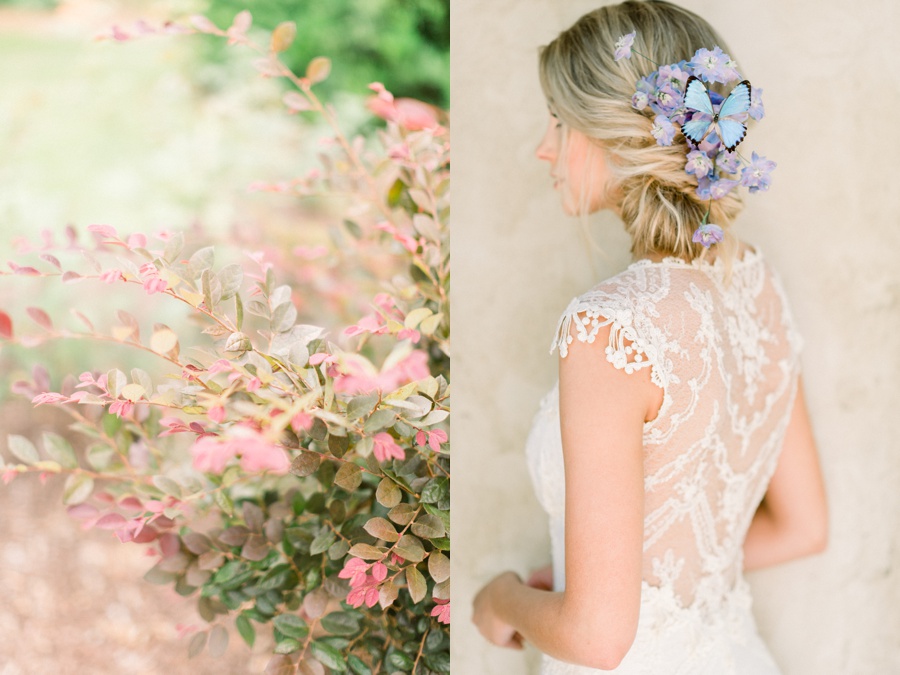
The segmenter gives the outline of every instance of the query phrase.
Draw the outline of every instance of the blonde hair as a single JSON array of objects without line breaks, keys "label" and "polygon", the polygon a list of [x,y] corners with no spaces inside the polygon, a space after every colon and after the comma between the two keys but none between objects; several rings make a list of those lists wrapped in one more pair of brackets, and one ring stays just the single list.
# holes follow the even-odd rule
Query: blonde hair
[{"label": "blonde hair", "polygon": [[691,240],[709,209],[708,222],[722,226],[726,239],[715,247],[716,253],[730,269],[738,244],[729,227],[744,205],[736,191],[711,203],[696,196],[696,179],[685,172],[687,141],[679,133],[671,146],[659,146],[651,134],[652,116],[635,110],[630,103],[638,80],[654,71],[658,66],[634,53],[630,59],[614,60],[614,44],[619,37],[636,30],[634,49],[662,66],[690,59],[699,48],[717,46],[730,53],[724,41],[706,21],[691,12],[662,0],[639,1],[629,0],[620,4],[605,6],[586,14],[540,51],[539,71],[542,88],[553,110],[566,127],[576,130],[603,147],[608,159],[610,178],[606,188],[607,203],[618,211],[632,240],[632,254],[637,258],[652,254],[678,256],[689,261],[701,256],[705,249]]}]

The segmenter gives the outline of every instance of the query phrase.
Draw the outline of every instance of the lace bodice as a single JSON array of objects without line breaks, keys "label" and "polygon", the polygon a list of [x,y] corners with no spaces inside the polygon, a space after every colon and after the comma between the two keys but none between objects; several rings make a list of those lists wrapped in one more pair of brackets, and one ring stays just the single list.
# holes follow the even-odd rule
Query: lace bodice
[{"label": "lace bodice", "polygon": [[[718,617],[735,588],[743,588],[742,545],[748,528],[776,466],[797,387],[800,343],[780,281],[758,251],[749,251],[733,267],[730,284],[726,283],[724,264],[668,258],[660,262],[639,261],[572,300],[560,318],[550,351],[558,347],[564,358],[573,339],[592,343],[601,326],[610,325],[610,342],[605,348],[605,358],[626,373],[650,367],[652,381],[663,389],[663,402],[657,418],[643,426],[645,501],[643,575],[645,588],[659,589],[700,617]],[[556,590],[564,589],[564,469],[559,425],[558,381],[541,402],[526,444],[530,469],[539,501],[550,516]]]}]

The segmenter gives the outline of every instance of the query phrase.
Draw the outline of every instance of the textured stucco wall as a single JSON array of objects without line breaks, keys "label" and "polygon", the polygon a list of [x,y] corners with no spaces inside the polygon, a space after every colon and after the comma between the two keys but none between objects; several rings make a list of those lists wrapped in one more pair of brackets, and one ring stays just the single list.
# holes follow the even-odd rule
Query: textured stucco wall
[{"label": "textured stucco wall", "polygon": [[[900,673],[900,442],[894,426],[900,418],[900,193],[895,169],[900,142],[895,126],[900,103],[900,5],[889,0],[850,3],[764,0],[748,3],[684,0],[722,32],[746,76],[763,91],[768,116],[751,130],[750,146],[778,162],[770,193],[751,196],[736,229],[744,239],[759,246],[783,277],[806,345],[803,357],[807,394],[825,473],[832,517],[830,550],[822,555],[750,575],[760,630],[787,675]],[[539,399],[556,378],[557,356],[547,354],[556,320],[570,298],[628,264],[628,241],[616,219],[604,213],[590,220],[591,234],[606,253],[591,253],[575,220],[562,215],[545,166],[533,158],[534,149],[544,129],[546,109],[536,77],[536,49],[599,2],[535,0],[452,1],[452,87],[454,138],[454,414],[455,480],[453,485],[454,569],[453,672],[459,675],[512,675],[536,672],[536,651],[516,652],[489,647],[470,623],[472,597],[480,585],[505,568],[525,573],[550,561],[545,518],[533,495],[522,446]]]}]

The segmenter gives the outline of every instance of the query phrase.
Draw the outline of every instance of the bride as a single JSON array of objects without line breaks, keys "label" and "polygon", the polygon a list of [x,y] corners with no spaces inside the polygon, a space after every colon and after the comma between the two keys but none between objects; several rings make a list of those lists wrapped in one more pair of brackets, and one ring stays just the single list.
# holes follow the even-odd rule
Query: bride
[{"label": "bride", "polygon": [[781,672],[757,633],[743,572],[823,551],[827,538],[826,497],[800,381],[799,340],[780,281],[759,249],[737,240],[729,230],[742,205],[738,190],[766,191],[775,163],[755,153],[745,157],[747,127],[765,115],[759,91],[740,75],[721,38],[701,17],[669,3],[630,1],[589,12],[540,52],[540,78],[549,106],[548,127],[536,155],[548,163],[565,212],[577,216],[608,208],[620,216],[632,241],[633,264],[573,299],[560,318],[550,351],[559,348],[559,380],[541,402],[525,447],[538,499],[549,514],[553,563],[524,581],[514,572],[504,572],[485,585],[475,598],[473,621],[490,643],[517,649],[527,640],[543,653],[541,675],[576,675],[594,673],[774,674]]}]

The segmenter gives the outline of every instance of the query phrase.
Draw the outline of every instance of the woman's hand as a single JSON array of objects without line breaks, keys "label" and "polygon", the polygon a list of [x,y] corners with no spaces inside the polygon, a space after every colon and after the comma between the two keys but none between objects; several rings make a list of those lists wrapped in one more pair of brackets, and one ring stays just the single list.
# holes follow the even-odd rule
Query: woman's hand
[{"label": "woman's hand", "polygon": [[526,582],[526,585],[540,590],[553,591],[553,573],[552,564],[533,571]]},{"label": "woman's hand", "polygon": [[494,578],[479,591],[473,602],[473,615],[472,620],[482,635],[491,643],[498,646],[515,649],[523,649],[522,639],[512,626],[501,620],[496,613],[496,597],[508,591],[511,585],[522,584],[521,578],[515,573],[511,571],[507,571]]}]

